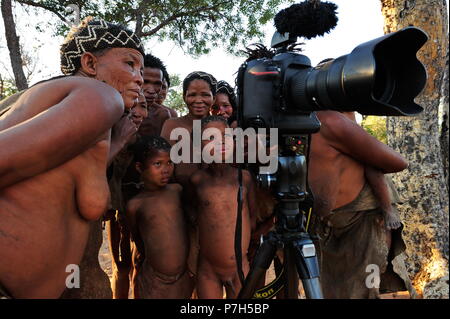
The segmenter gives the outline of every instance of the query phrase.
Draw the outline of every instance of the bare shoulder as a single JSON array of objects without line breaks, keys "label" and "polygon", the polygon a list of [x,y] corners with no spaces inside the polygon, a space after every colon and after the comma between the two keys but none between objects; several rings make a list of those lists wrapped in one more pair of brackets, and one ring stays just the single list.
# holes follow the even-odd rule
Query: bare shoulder
[{"label": "bare shoulder", "polygon": [[165,120],[161,130],[161,136],[171,143],[172,145],[174,141],[170,141],[170,137],[172,130],[179,127],[183,127],[185,126],[183,122],[179,120],[181,119],[179,118],[169,118]]},{"label": "bare shoulder", "polygon": [[191,175],[189,179],[191,183],[195,186],[195,185],[199,185],[203,179],[207,178],[207,174],[204,170],[200,169],[201,170],[198,170]]},{"label": "bare shoulder", "polygon": [[179,126],[182,121],[180,121],[180,118],[169,118],[164,122],[164,126],[174,127]]},{"label": "bare shoulder", "polygon": [[246,169],[242,169],[242,174],[243,178],[248,179],[252,179],[252,174]]},{"label": "bare shoulder", "polygon": [[66,94],[70,92],[82,92],[89,97],[96,95],[102,98],[109,99],[120,99],[120,93],[110,85],[97,80],[86,77],[78,76],[68,76],[66,77],[60,78],[40,83],[30,88],[21,98],[25,98],[32,94],[47,94],[51,91],[61,94]]},{"label": "bare shoulder", "polygon": [[255,180],[252,174],[247,170],[243,169],[242,172],[242,176],[243,184],[247,189],[251,190],[255,190],[256,188]]},{"label": "bare shoulder", "polygon": [[163,109],[164,108],[168,111],[169,111],[172,117],[178,118],[178,115],[176,111],[171,108],[167,107],[168,106],[163,105]]},{"label": "bare shoulder", "polygon": [[[9,115],[13,114],[15,110],[19,109],[21,114],[22,120],[36,115],[54,106],[65,109],[70,107],[70,111],[73,117],[76,112],[84,112],[89,110],[92,117],[98,111],[100,116],[107,112],[115,117],[123,112],[123,100],[118,91],[109,85],[97,80],[79,76],[69,76],[39,83],[26,90],[15,102]],[[19,120],[17,115],[14,115],[15,120]]]},{"label": "bare shoulder", "polygon": [[170,191],[177,193],[181,193],[183,190],[183,188],[181,184],[175,183],[170,183],[172,184],[168,184],[167,186]]},{"label": "bare shoulder", "polygon": [[142,204],[143,199],[138,195],[136,195],[136,196],[129,200],[126,205],[126,214],[129,215],[135,215],[139,208]]}]

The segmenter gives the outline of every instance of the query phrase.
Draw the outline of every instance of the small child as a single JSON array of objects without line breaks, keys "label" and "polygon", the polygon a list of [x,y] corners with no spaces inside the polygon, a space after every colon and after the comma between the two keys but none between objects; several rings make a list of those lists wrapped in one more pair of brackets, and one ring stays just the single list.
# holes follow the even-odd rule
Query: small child
[{"label": "small child", "polygon": [[365,166],[364,169],[365,176],[372,190],[380,205],[380,207],[383,212],[384,223],[387,230],[394,230],[400,228],[402,224],[397,210],[393,207],[389,190],[389,186],[387,182],[386,178],[382,172],[372,167]]},{"label": "small child", "polygon": [[[399,216],[397,210],[393,207],[389,190],[389,186],[387,182],[386,178],[383,173],[375,168],[366,166],[364,168],[364,172],[366,179],[379,203],[380,207],[383,212],[384,223],[387,230],[392,230],[400,228],[402,224]],[[355,122],[356,120],[354,112],[342,112],[346,117]]]},{"label": "small child", "polygon": [[[222,138],[212,138],[208,140],[202,140],[202,149],[208,146],[211,156],[217,155],[220,151],[221,163],[214,162],[197,171],[191,176],[190,181],[194,195],[194,203],[197,207],[197,219],[199,235],[199,244],[200,248],[197,271],[197,294],[200,299],[206,298],[223,299],[223,288],[225,287],[227,298],[236,298],[241,288],[241,284],[238,275],[234,246],[235,238],[235,229],[238,203],[237,198],[239,185],[238,180],[238,169],[226,163],[227,156],[232,156],[228,153],[233,147],[233,139],[224,132],[228,125],[226,119],[219,116],[209,116],[202,119],[202,133],[209,128],[214,128],[220,131]],[[256,214],[255,210],[256,206],[254,195],[254,188],[253,181],[249,172],[244,170],[242,174],[243,195],[242,212],[242,268],[245,275],[248,273],[249,267],[247,255],[251,237],[251,231],[254,227]]]},{"label": "small child", "polygon": [[134,245],[133,250],[133,260],[134,272],[132,282],[134,298],[163,298],[180,299],[189,298],[192,290],[192,284],[187,271],[188,241],[186,226],[181,201],[182,187],[178,184],[168,184],[174,169],[173,164],[170,159],[170,144],[161,137],[149,136],[141,139],[135,146],[136,169],[141,174],[141,178],[144,184],[142,191],[128,202],[126,210],[127,218],[129,224]]}]

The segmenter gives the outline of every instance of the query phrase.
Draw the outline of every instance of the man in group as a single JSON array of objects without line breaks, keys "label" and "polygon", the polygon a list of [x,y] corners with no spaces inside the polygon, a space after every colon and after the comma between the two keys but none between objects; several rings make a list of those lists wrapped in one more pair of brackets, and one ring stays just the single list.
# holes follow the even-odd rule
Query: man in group
[{"label": "man in group", "polygon": [[170,117],[178,117],[178,115],[176,111],[171,108],[164,105],[164,101],[166,100],[171,84],[170,79],[170,77],[165,66],[164,66],[162,70],[163,74],[163,81],[161,90],[156,101],[156,104],[163,106],[170,113]]},{"label": "man in group", "polygon": [[0,298],[58,298],[66,287],[67,277],[71,274],[76,282],[76,269],[82,259],[89,233],[89,221],[96,220],[107,210],[109,193],[106,177],[106,169],[110,143],[110,129],[121,117],[125,109],[136,105],[143,82],[143,61],[144,51],[140,40],[134,33],[122,26],[88,18],[70,32],[61,48],[61,70],[67,76],[38,83],[23,93],[0,118],[0,240]]},{"label": "man in group", "polygon": [[[317,219],[314,229],[320,238],[321,282],[325,298],[379,298],[380,290],[389,291],[405,290],[412,287],[406,273],[398,273],[401,267],[393,267],[393,259],[406,249],[401,236],[402,227],[392,230],[386,227],[382,208],[365,175],[365,168],[370,167],[386,174],[401,171],[408,165],[402,156],[370,135],[354,121],[341,112],[333,111],[319,111],[317,114],[321,124],[320,132],[312,135],[309,166],[309,182],[314,195],[314,212]],[[378,268],[381,281],[379,285],[367,279],[374,267]],[[398,198],[392,197],[392,203]],[[392,190],[391,195],[396,193]]]},{"label": "man in group", "polygon": [[178,117],[177,113],[173,110],[167,107],[162,104],[167,96],[167,91],[170,84],[169,76],[165,66],[160,59],[150,54],[147,54],[144,59],[144,81],[143,88],[147,103],[148,109],[148,116],[141,125],[139,132],[142,135],[150,135],[159,136],[163,125],[166,120],[173,117]]}]

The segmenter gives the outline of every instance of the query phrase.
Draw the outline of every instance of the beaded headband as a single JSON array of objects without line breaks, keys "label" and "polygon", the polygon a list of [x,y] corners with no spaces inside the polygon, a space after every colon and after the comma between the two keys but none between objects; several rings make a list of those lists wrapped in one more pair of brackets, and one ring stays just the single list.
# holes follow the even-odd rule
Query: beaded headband
[{"label": "beaded headband", "polygon": [[61,64],[61,70],[64,75],[72,75],[81,67],[81,56],[86,52],[93,52],[108,48],[130,48],[138,50],[143,55],[145,55],[143,46],[141,40],[131,31],[120,25],[107,22],[101,19],[97,20],[89,20],[89,18],[83,21],[78,30],[68,36],[62,45],[60,50]]}]

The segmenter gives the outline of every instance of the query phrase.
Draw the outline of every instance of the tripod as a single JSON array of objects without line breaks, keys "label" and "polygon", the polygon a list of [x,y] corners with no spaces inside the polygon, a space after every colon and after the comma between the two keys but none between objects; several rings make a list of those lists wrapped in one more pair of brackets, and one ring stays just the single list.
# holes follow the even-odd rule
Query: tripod
[{"label": "tripod", "polygon": [[[258,250],[238,297],[240,299],[248,299],[254,297],[257,285],[268,269],[278,249],[283,249],[283,265],[285,296],[290,299],[298,299],[298,284],[301,279],[305,294],[308,299],[322,299],[323,296],[319,278],[319,267],[314,244],[306,229],[307,217],[301,211],[308,212],[312,205],[307,202],[311,198],[306,190],[307,180],[307,162],[304,153],[308,136],[285,136],[284,145],[285,150],[281,152],[284,156],[279,156],[279,168],[276,176],[275,193],[278,204],[275,208],[275,213],[277,218],[275,230],[270,232],[265,236],[261,245]],[[259,181],[268,188],[275,178],[274,176],[259,176]]]}]

